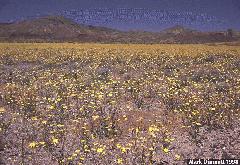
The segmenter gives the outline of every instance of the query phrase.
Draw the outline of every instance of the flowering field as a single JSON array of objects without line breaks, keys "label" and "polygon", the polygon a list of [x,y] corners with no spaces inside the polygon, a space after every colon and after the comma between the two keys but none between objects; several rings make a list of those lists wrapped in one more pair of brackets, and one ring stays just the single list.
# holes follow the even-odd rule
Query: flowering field
[{"label": "flowering field", "polygon": [[214,45],[142,45],[74,44],[5,44],[0,44],[0,163],[8,165],[22,164],[26,165],[59,164],[73,165],[84,164],[89,165],[122,164],[147,164],[183,164],[184,159],[195,158],[239,158],[240,150],[240,46]]}]

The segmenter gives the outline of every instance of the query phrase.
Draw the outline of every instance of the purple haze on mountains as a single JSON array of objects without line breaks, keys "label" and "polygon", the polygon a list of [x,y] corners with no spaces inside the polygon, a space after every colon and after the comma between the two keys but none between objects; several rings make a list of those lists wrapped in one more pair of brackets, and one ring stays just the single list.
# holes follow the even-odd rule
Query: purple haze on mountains
[{"label": "purple haze on mountains", "polygon": [[102,26],[120,29],[121,30],[135,30],[158,31],[171,26],[178,25],[182,25],[187,27],[205,31],[225,30],[229,28],[240,30],[240,0],[161,0],[137,0],[137,2],[134,0],[0,0],[0,22],[9,22],[31,18],[39,17],[49,15],[62,15],[72,19],[79,23]]}]

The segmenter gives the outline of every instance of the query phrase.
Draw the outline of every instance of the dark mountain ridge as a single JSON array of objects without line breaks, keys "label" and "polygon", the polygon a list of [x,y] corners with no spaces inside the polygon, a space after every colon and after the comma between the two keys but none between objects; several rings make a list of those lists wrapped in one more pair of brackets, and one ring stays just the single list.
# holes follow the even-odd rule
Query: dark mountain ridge
[{"label": "dark mountain ridge", "polygon": [[228,32],[202,32],[186,28],[182,26],[178,25],[164,30],[160,32],[152,32],[134,31],[130,31],[126,32],[104,27],[93,26],[89,25],[78,24],[70,19],[67,19],[61,16],[50,16],[46,17],[34,19],[11,23],[0,23],[0,41],[3,42],[74,42],[115,43],[201,43],[224,42],[229,42],[239,40],[239,33],[229,36]]}]

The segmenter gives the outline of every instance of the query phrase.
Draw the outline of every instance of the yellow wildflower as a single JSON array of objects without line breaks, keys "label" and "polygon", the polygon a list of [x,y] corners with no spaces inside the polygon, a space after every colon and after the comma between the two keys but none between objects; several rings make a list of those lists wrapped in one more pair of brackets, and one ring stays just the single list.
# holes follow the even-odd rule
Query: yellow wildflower
[{"label": "yellow wildflower", "polygon": [[125,147],[121,147],[121,152],[124,153],[126,152],[126,148]]},{"label": "yellow wildflower", "polygon": [[151,125],[148,130],[150,131],[148,132],[155,132],[159,131],[159,128],[157,126],[153,125]]},{"label": "yellow wildflower", "polygon": [[37,144],[36,142],[33,142],[29,143],[29,145],[30,148],[34,148],[38,145]]},{"label": "yellow wildflower", "polygon": [[119,164],[123,164],[123,160],[124,159],[120,158],[118,159],[117,160],[118,165]]},{"label": "yellow wildflower", "polygon": [[58,139],[54,137],[52,137],[52,143],[55,145],[59,143],[59,139]]},{"label": "yellow wildflower", "polygon": [[196,125],[201,126],[201,123],[196,123]]},{"label": "yellow wildflower", "polygon": [[104,148],[100,148],[102,147],[96,149],[98,150],[95,150],[99,153],[102,153],[104,150]]},{"label": "yellow wildflower", "polygon": [[103,95],[98,95],[98,98],[101,99],[103,98]]},{"label": "yellow wildflower", "polygon": [[139,128],[136,128],[136,133],[139,133]]},{"label": "yellow wildflower", "polygon": [[152,147],[150,147],[149,150],[152,151],[155,149]]},{"label": "yellow wildflower", "polygon": [[180,158],[180,155],[176,154],[175,156],[176,160],[180,160],[181,156]]},{"label": "yellow wildflower", "polygon": [[6,111],[3,107],[0,107],[0,114],[3,113],[7,112]]},{"label": "yellow wildflower", "polygon": [[45,145],[45,142],[39,142],[39,144],[44,145]]},{"label": "yellow wildflower", "polygon": [[99,115],[95,115],[97,116],[92,116],[93,120],[95,120],[99,118]]},{"label": "yellow wildflower", "polygon": [[169,151],[169,149],[167,148],[163,148],[163,152],[168,153]]},{"label": "yellow wildflower", "polygon": [[57,127],[64,127],[64,125],[62,124],[57,124]]},{"label": "yellow wildflower", "polygon": [[33,117],[30,119],[34,121],[38,120],[37,117]]},{"label": "yellow wildflower", "polygon": [[119,144],[116,145],[117,148],[121,148],[121,145]]},{"label": "yellow wildflower", "polygon": [[50,109],[53,110],[54,108],[53,104],[51,107],[50,105]]},{"label": "yellow wildflower", "polygon": [[72,157],[76,157],[77,155],[78,154],[74,153],[73,152]]},{"label": "yellow wildflower", "polygon": [[47,122],[48,121],[44,120],[43,119],[42,124],[46,124]]}]

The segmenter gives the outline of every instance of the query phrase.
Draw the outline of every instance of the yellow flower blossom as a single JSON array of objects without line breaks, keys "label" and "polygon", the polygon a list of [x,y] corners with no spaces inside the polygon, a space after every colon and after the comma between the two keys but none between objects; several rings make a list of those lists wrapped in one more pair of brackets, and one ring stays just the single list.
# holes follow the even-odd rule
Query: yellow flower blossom
[{"label": "yellow flower blossom", "polygon": [[118,158],[117,161],[118,164],[123,164],[123,159],[122,158]]},{"label": "yellow flower blossom", "polygon": [[103,97],[103,95],[98,95],[98,99],[102,99]]},{"label": "yellow flower blossom", "polygon": [[125,147],[121,147],[121,152],[124,153],[127,151]]},{"label": "yellow flower blossom", "polygon": [[104,152],[104,148],[98,147],[100,148],[97,148],[96,152],[99,153],[103,153]]},{"label": "yellow flower blossom", "polygon": [[97,116],[92,116],[93,120],[95,120],[99,118],[99,115],[95,115]]},{"label": "yellow flower blossom", "polygon": [[44,145],[45,145],[45,142],[39,142],[39,144]]},{"label": "yellow flower blossom", "polygon": [[169,151],[169,149],[167,148],[163,148],[163,152],[168,153]]},{"label": "yellow flower blossom", "polygon": [[3,113],[7,112],[6,111],[3,107],[0,107],[0,114]]},{"label": "yellow flower blossom", "polygon": [[58,139],[54,137],[52,137],[52,143],[55,145],[59,143],[59,139]]},{"label": "yellow flower blossom", "polygon": [[152,151],[155,149],[152,147],[150,147],[149,150]]},{"label": "yellow flower blossom", "polygon": [[53,110],[55,108],[52,104],[52,106],[50,106],[50,109]]},{"label": "yellow flower blossom", "polygon": [[116,144],[117,149],[118,148],[121,148],[121,145],[120,144]]},{"label": "yellow flower blossom", "polygon": [[57,124],[57,127],[64,127],[64,125],[62,124]]},{"label": "yellow flower blossom", "polygon": [[148,132],[155,132],[159,131],[159,128],[157,126],[153,125],[151,125],[148,130],[150,131]]},{"label": "yellow flower blossom", "polygon": [[35,121],[39,119],[37,117],[33,117],[32,116],[31,120]]},{"label": "yellow flower blossom", "polygon": [[136,128],[136,133],[139,133],[139,128]]},{"label": "yellow flower blossom", "polygon": [[175,156],[176,160],[180,160],[181,156],[180,158],[180,155],[176,154]]},{"label": "yellow flower blossom", "polygon": [[77,155],[78,154],[74,153],[73,152],[72,157],[76,157]]},{"label": "yellow flower blossom", "polygon": [[33,141],[34,142],[29,143],[29,145],[27,145],[31,148],[35,148],[37,145],[37,143]]}]

